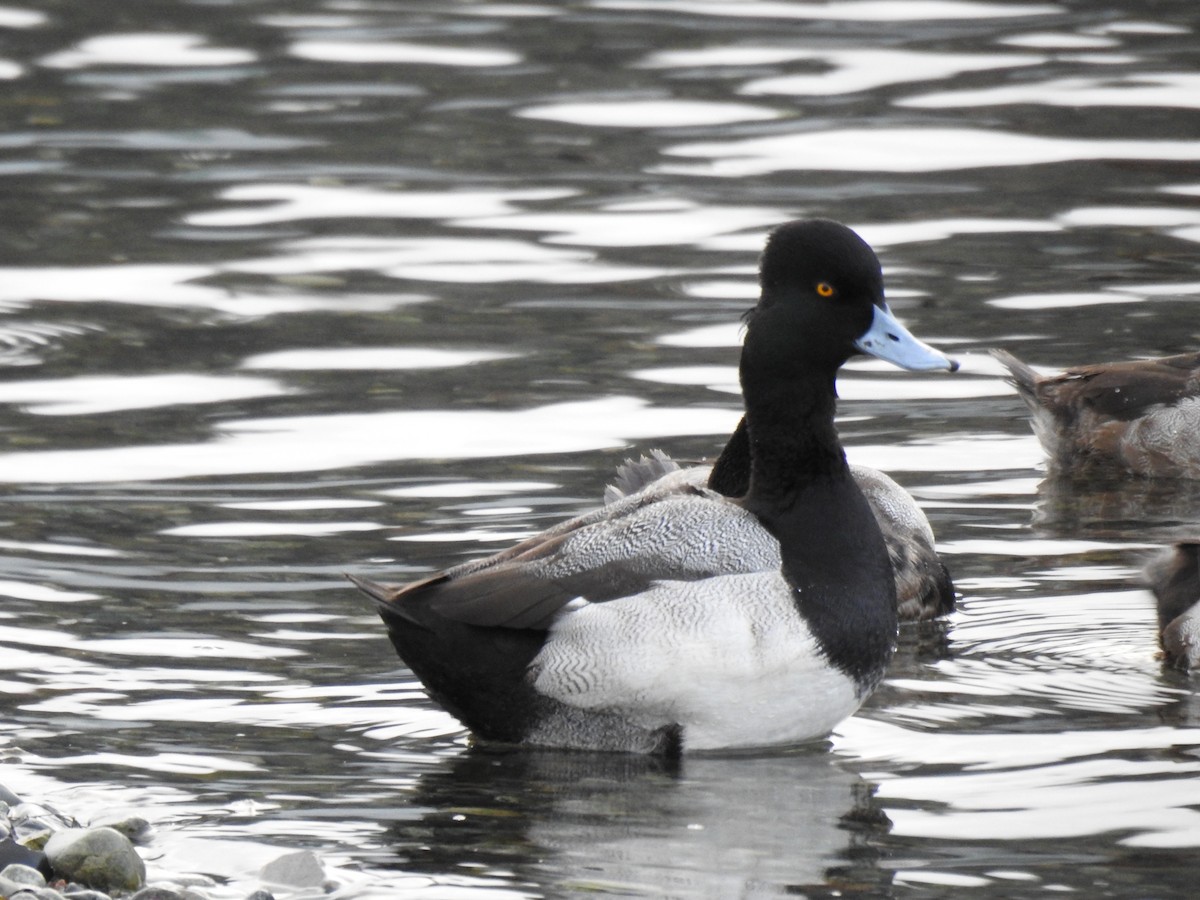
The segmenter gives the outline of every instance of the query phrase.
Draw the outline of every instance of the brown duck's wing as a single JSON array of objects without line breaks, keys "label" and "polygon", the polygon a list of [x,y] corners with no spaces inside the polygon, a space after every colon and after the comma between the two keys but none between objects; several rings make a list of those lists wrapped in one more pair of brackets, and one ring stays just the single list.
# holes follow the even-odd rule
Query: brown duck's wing
[{"label": "brown duck's wing", "polygon": [[1155,406],[1172,405],[1187,397],[1200,395],[1200,354],[1185,354],[1178,356],[1075,367],[1067,370],[1061,375],[1041,379],[1037,389],[1038,396],[1048,405],[1058,408],[1074,407],[1122,421],[1135,420]]}]

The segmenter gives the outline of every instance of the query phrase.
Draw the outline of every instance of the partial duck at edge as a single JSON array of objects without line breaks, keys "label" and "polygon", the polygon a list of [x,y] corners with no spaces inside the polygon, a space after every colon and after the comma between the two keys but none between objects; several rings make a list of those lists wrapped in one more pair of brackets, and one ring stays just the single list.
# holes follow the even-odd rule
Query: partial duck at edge
[{"label": "partial duck at edge", "polygon": [[707,486],[659,489],[655,485],[550,529],[497,554],[406,585],[389,586],[354,577],[355,583],[375,600],[396,650],[433,697],[483,741],[534,746],[667,754],[789,745],[821,738],[862,703],[881,680],[894,648],[897,630],[896,591],[887,548],[870,506],[852,476],[834,426],[836,372],[850,356],[863,351],[908,368],[952,370],[956,364],[912,336],[886,309],[880,266],[871,248],[847,227],[825,219],[787,223],[770,234],[760,265],[761,299],[748,316],[739,369],[749,447],[749,482],[743,497],[727,497]]},{"label": "partial duck at edge", "polygon": [[1200,669],[1200,540],[1184,540],[1154,555],[1145,570],[1145,577],[1157,601],[1159,640],[1166,663],[1171,667],[1186,671]]},{"label": "partial duck at edge", "polygon": [[992,350],[992,355],[1009,370],[1011,383],[1031,412],[1033,429],[1047,454],[1051,471],[1063,474],[1110,470],[1150,477],[1200,478],[1200,353],[1072,367],[1057,375],[1043,375],[1004,350]]}]

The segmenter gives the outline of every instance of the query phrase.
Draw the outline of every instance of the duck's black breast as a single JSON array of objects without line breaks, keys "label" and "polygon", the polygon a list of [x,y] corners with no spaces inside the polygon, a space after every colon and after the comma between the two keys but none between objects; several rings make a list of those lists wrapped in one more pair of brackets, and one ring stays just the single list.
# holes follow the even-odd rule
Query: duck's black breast
[{"label": "duck's black breast", "polygon": [[780,515],[767,509],[756,513],[765,526],[780,542],[783,575],[793,591],[798,611],[828,662],[854,680],[861,695],[869,693],[879,682],[893,651],[898,627],[895,584],[887,549],[873,511],[851,478],[822,480],[804,488],[797,505],[813,511],[812,515]]}]

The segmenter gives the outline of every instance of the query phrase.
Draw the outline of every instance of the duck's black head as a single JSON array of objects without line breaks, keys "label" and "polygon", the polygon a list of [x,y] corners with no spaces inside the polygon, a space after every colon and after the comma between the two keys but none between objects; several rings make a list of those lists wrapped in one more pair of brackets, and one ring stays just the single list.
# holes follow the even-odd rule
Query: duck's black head
[{"label": "duck's black head", "polygon": [[[766,331],[780,340],[787,338],[790,349],[777,348],[785,359],[796,358],[798,341],[804,345],[802,359],[832,372],[858,351],[854,342],[870,328],[876,305],[883,305],[883,284],[881,266],[871,247],[849,228],[834,221],[817,219],[788,222],[774,230],[769,236],[760,263],[761,299],[746,321],[751,332]],[[755,334],[760,341],[765,335]]]},{"label": "duck's black head", "polygon": [[831,376],[848,359],[860,351],[874,355],[909,369],[956,369],[958,364],[914,338],[891,315],[885,302],[881,264],[871,247],[849,227],[828,219],[792,220],[771,232],[760,262],[761,297],[756,307],[747,314],[747,347],[759,367],[772,369],[771,377],[785,377],[785,372],[800,369]]}]

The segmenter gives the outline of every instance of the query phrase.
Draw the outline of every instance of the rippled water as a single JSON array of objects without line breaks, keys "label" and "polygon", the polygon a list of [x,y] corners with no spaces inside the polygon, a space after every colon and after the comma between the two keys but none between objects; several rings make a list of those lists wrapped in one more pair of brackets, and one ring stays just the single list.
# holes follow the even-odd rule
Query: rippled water
[{"label": "rippled water", "polygon": [[[230,898],[250,893],[262,865],[290,849],[316,850],[342,896],[958,896],[1192,896],[1200,831],[1200,710],[1191,681],[1160,669],[1150,600],[1136,576],[1149,549],[1200,527],[1200,486],[1049,482],[1019,404],[984,349],[1001,345],[1044,367],[1195,349],[1200,179],[1196,3],[613,0],[557,4],[297,0],[19,4],[0,8],[0,692],[0,784],[85,821],[115,810],[139,811],[158,827],[147,855],[152,877],[205,871]],[[824,748],[757,758],[687,760],[676,768],[626,758],[470,752],[455,722],[430,704],[395,657],[373,612],[340,577],[345,569],[403,578],[479,554],[593,504],[622,457],[658,445],[683,458],[713,455],[736,420],[737,316],[753,302],[755,257],[768,226],[804,214],[846,220],[881,252],[893,306],[917,333],[965,360],[956,377],[902,374],[858,361],[841,378],[841,429],[852,459],[891,471],[926,506],[964,599],[947,624],[906,627],[888,683]]]}]

